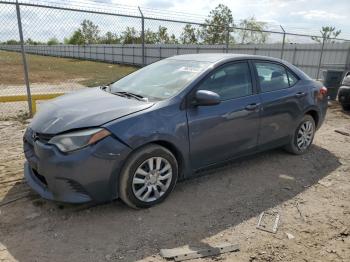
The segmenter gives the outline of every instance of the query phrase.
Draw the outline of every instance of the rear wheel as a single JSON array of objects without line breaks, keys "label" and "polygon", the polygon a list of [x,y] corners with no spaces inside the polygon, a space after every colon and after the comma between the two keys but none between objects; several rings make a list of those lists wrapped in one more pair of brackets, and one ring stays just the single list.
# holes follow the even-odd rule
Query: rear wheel
[{"label": "rear wheel", "polygon": [[289,152],[297,155],[304,154],[308,150],[311,145],[312,144],[316,129],[315,124],[313,117],[309,115],[305,115],[300,123],[296,129],[288,145],[286,145],[285,149]]},{"label": "rear wheel", "polygon": [[172,191],[176,183],[178,175],[178,165],[175,157],[170,151],[163,147],[153,144],[144,147],[134,152],[126,162],[120,177],[119,190],[120,198],[128,205],[133,208],[145,208],[150,207],[163,201]]}]

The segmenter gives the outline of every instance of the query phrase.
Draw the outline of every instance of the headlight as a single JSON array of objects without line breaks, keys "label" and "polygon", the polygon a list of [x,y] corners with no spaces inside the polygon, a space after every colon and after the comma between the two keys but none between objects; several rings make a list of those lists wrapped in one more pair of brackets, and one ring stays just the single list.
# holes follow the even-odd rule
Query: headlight
[{"label": "headlight", "polygon": [[55,145],[63,152],[68,152],[76,150],[95,143],[112,134],[107,130],[102,128],[92,128],[76,131],[71,132],[56,136],[50,139],[48,143]]}]

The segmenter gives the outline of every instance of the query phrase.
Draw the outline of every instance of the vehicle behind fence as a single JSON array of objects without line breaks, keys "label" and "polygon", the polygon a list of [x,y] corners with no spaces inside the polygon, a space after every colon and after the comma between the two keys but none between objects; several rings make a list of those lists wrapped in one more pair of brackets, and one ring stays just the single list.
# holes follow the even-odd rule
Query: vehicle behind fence
[{"label": "vehicle behind fence", "polygon": [[313,78],[320,79],[322,70],[331,69],[350,70],[350,41],[345,39],[325,38],[319,35],[310,35],[285,31],[281,26],[279,30],[262,27],[258,30],[250,27],[231,26],[219,27],[203,22],[184,21],[147,13],[140,9],[122,13],[114,9],[112,5],[91,8],[87,5],[60,3],[55,4],[39,0],[34,4],[27,1],[18,2],[9,0],[0,2],[0,119],[27,113],[32,114],[37,100],[50,98],[60,94],[87,87],[101,85],[114,81],[140,67],[170,56],[194,53],[231,53],[263,55],[284,59],[297,66]]}]

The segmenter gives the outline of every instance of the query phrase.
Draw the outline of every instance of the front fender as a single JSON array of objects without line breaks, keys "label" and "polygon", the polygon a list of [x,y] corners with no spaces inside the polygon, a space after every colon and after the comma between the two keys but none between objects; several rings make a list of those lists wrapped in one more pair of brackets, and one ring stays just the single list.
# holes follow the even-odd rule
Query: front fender
[{"label": "front fender", "polygon": [[145,145],[150,143],[165,142],[174,146],[182,158],[186,167],[186,175],[189,168],[189,145],[188,130],[186,112],[185,110],[181,110],[178,104],[152,108],[108,123],[104,127],[106,128],[122,141],[134,150]]}]

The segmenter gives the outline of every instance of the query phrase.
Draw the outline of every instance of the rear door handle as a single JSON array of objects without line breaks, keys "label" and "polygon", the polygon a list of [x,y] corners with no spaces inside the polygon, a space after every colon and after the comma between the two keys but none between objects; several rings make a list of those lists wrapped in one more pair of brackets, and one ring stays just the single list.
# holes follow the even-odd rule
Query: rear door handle
[{"label": "rear door handle", "polygon": [[260,103],[253,103],[248,105],[244,108],[247,110],[252,111],[256,109],[260,106]]},{"label": "rear door handle", "polygon": [[295,97],[300,98],[304,97],[305,95],[306,97],[306,93],[304,92],[299,92],[295,94]]}]

